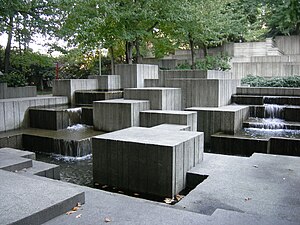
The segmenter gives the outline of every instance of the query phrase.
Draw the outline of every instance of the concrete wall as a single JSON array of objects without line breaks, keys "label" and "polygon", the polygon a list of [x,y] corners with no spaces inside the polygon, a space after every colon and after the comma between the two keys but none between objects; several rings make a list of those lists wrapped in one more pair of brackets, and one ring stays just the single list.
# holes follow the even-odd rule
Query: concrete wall
[{"label": "concrete wall", "polygon": [[69,100],[65,97],[30,97],[32,98],[12,99],[8,99],[0,100],[0,131],[7,131],[21,128],[25,128],[29,126],[29,115],[28,111],[29,107],[42,106],[49,106],[67,104]]},{"label": "concrete wall", "polygon": [[92,138],[93,154],[93,176],[94,182],[101,184],[106,184],[126,190],[154,195],[164,197],[173,197],[186,187],[186,172],[203,160],[203,134],[197,132],[173,131],[136,127],[126,129],[98,136]]},{"label": "concrete wall", "polygon": [[130,100],[118,99],[113,100],[99,101],[95,101],[93,104],[93,115],[94,129],[104,131],[114,131],[134,126],[139,126],[140,120],[140,111],[148,110],[150,109],[150,105],[149,101]]},{"label": "concrete wall", "polygon": [[231,103],[231,97],[236,91],[236,87],[240,85],[240,80],[228,80],[206,79],[174,79],[166,81],[166,86],[168,87],[181,88],[182,108],[193,107],[217,107],[227,105]]},{"label": "concrete wall", "polygon": [[158,79],[158,66],[156,65],[136,64],[130,64],[132,65],[124,64],[119,64],[121,65],[116,65],[115,68],[116,74],[119,74],[121,77],[121,88],[140,88],[144,87],[144,79]]},{"label": "concrete wall", "polygon": [[93,103],[93,101],[98,101],[102,100],[115,99],[123,98],[123,91],[105,91],[107,92],[99,91],[75,91],[75,105],[78,106],[91,106]]},{"label": "concrete wall", "polygon": [[15,87],[7,87],[7,83],[0,83],[0,99],[16,98],[31,97],[36,97],[37,95],[37,90],[36,86]]},{"label": "concrete wall", "polygon": [[293,36],[279,36],[275,37],[275,41],[279,49],[280,49],[285,53],[283,54],[290,55],[300,55],[300,35],[295,35]]},{"label": "concrete wall", "polygon": [[237,95],[250,95],[269,96],[300,96],[300,88],[295,88],[277,87],[237,87],[236,92]]},{"label": "concrete wall", "polygon": [[188,111],[193,111],[197,112],[197,131],[204,132],[205,138],[205,144],[209,145],[210,143],[211,135],[221,131],[228,134],[234,134],[239,131],[242,127],[243,123],[249,116],[249,106],[233,106],[229,105],[231,106],[226,106],[217,108],[201,107],[197,107],[187,108]]},{"label": "concrete wall", "polygon": [[157,110],[157,109],[162,110],[181,110],[181,90],[178,88],[150,87],[152,88],[129,88],[124,90],[124,99],[141,100],[149,100],[150,102],[150,109]]},{"label": "concrete wall", "polygon": [[144,111],[140,112],[140,126],[145,127],[151,127],[162,124],[174,124],[185,125],[190,126],[192,132],[193,131],[197,131],[197,113],[195,112],[179,111],[173,111],[167,110],[169,111],[163,110],[147,110],[149,111]]},{"label": "concrete wall", "polygon": [[53,91],[53,96],[67,96],[69,101],[70,104],[71,102],[71,105],[75,105],[75,91],[80,90],[97,90],[98,88],[98,80],[96,79],[65,79],[61,80],[53,80],[53,88],[52,93]]},{"label": "concrete wall", "polygon": [[178,63],[179,62],[175,59],[164,59],[148,58],[143,58],[142,61],[143,64],[147,64],[156,65],[160,68],[169,69],[175,69],[177,67]]},{"label": "concrete wall", "polygon": [[231,72],[223,71],[210,70],[206,71],[198,70],[160,70],[159,73],[159,86],[164,87],[166,84],[166,80],[171,79],[186,78],[190,78],[209,79],[230,79],[232,78],[232,74]]}]

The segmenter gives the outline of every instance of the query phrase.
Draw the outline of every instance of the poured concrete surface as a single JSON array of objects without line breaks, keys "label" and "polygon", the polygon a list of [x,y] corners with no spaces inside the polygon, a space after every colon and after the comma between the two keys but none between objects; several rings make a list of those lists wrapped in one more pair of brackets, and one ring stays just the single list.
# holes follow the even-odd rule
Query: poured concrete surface
[{"label": "poured concrete surface", "polygon": [[274,220],[284,220],[300,224],[300,196],[299,192],[300,182],[300,158],[296,157],[256,154],[248,158],[210,154],[205,154],[203,163],[192,169],[189,173],[204,175],[208,175],[207,179],[193,190],[181,201],[175,207],[181,209],[208,215],[213,214],[216,209],[221,209],[243,213],[252,214],[255,216],[265,216]]},{"label": "poured concrete surface", "polygon": [[0,170],[1,185],[0,188],[0,224],[41,224],[72,209],[78,202],[85,203],[84,192],[75,189],[62,182],[51,180],[36,180],[32,177],[23,176],[10,172]]}]

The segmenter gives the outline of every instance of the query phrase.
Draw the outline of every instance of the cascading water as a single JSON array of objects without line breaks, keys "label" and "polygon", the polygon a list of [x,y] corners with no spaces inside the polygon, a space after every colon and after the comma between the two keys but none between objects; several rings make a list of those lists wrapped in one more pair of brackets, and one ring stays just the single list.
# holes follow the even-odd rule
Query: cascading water
[{"label": "cascading water", "polygon": [[71,108],[66,110],[68,114],[69,118],[69,123],[70,125],[79,124],[81,123],[82,108],[80,107],[78,108]]},{"label": "cascading water", "polygon": [[273,104],[264,104],[264,117],[267,118],[283,118],[283,111],[285,107],[285,106]]}]

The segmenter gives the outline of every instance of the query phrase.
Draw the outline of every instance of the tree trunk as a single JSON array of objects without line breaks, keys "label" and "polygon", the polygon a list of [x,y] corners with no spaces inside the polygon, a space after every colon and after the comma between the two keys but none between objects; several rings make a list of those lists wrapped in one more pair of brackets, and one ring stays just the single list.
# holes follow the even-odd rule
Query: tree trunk
[{"label": "tree trunk", "polygon": [[192,62],[191,69],[194,70],[195,70],[196,66],[195,58],[195,54],[194,47],[195,47],[194,45],[194,41],[191,35],[189,33],[189,41],[191,52]]},{"label": "tree trunk", "polygon": [[111,60],[111,74],[114,75],[115,74],[115,70],[114,55],[114,51],[112,46],[110,46]]},{"label": "tree trunk", "polygon": [[8,30],[9,28],[8,39],[7,44],[5,50],[4,67],[4,72],[7,73],[9,72],[10,66],[10,60],[11,48],[11,44],[13,32],[13,16],[10,16],[9,26]]},{"label": "tree trunk", "polygon": [[207,46],[203,45],[203,49],[204,57],[207,57],[208,55],[208,53]]},{"label": "tree trunk", "polygon": [[135,42],[136,53],[136,57],[137,63],[138,64],[142,62],[142,58],[140,52],[140,43],[138,37]]},{"label": "tree trunk", "polygon": [[132,64],[132,57],[133,43],[131,41],[127,41],[126,44],[126,63],[128,64]]}]

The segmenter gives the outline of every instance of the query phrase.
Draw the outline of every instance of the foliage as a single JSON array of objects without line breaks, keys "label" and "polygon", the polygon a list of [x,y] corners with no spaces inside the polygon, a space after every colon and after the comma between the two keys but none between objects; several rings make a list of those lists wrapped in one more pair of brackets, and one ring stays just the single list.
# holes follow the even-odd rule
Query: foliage
[{"label": "foliage", "polygon": [[278,77],[266,78],[261,76],[257,76],[249,75],[248,76],[242,79],[242,84],[246,85],[246,84],[251,86],[252,87],[300,87],[300,76],[292,76]]},{"label": "foliage", "polygon": [[[225,71],[230,69],[229,61],[230,57],[227,55],[221,54],[219,54],[215,56],[207,56],[203,59],[196,61],[196,65],[195,69],[204,70],[216,70]],[[187,70],[191,69],[191,65],[189,63],[186,63],[178,65],[176,69],[183,70]]]},{"label": "foliage", "polygon": [[3,83],[7,83],[8,87],[21,87],[27,85],[27,81],[24,75],[18,72],[10,72],[12,73],[1,76],[0,82]]}]

